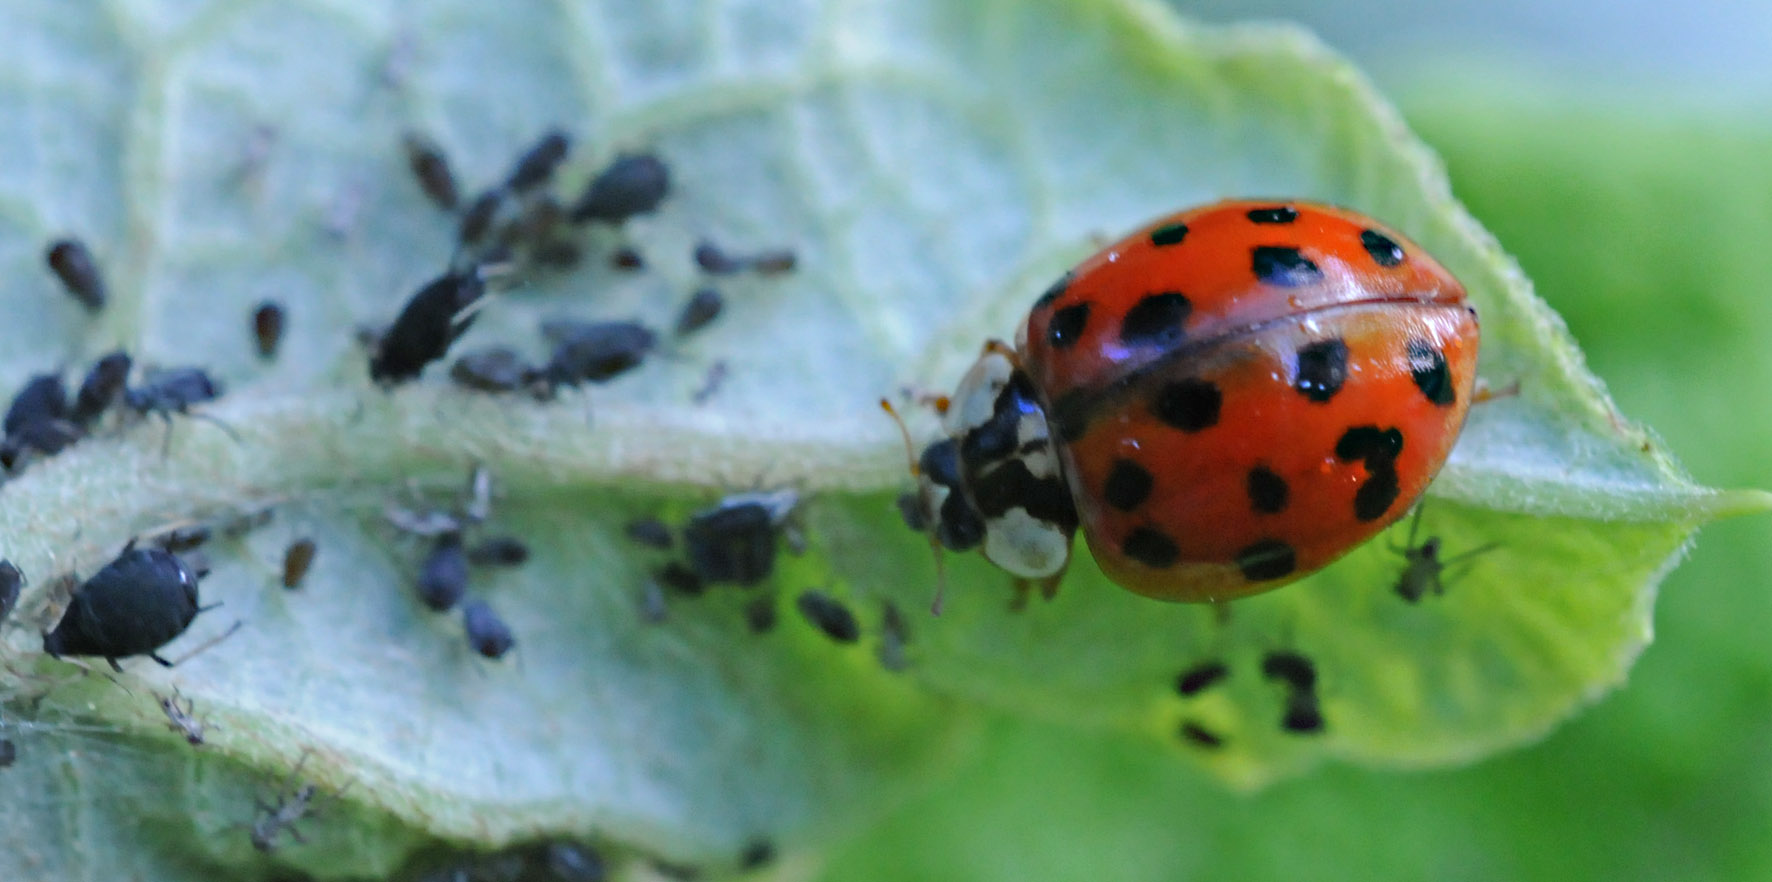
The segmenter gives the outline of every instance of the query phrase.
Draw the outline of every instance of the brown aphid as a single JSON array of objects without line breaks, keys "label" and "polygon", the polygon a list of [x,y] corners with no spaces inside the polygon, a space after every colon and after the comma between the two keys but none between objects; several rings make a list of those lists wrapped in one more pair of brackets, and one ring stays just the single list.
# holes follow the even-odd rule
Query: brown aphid
[{"label": "brown aphid", "polygon": [[69,294],[90,312],[98,312],[105,306],[107,299],[107,289],[96,261],[84,243],[77,238],[65,238],[52,243],[46,254],[47,263]]},{"label": "brown aphid", "polygon": [[317,553],[317,544],[312,538],[303,537],[291,543],[285,551],[282,575],[282,584],[285,589],[294,589],[298,588],[311,567]]},{"label": "brown aphid", "polygon": [[789,249],[778,249],[762,252],[753,256],[749,260],[751,270],[760,274],[771,275],[780,274],[793,271],[797,265],[797,256],[795,252]]},{"label": "brown aphid", "polygon": [[274,301],[264,301],[255,310],[251,319],[258,357],[267,360],[274,358],[283,338],[285,323],[285,312],[281,304]]},{"label": "brown aphid", "polygon": [[168,727],[183,736],[187,742],[194,747],[205,744],[206,723],[195,718],[193,700],[180,694],[176,687],[171,695],[156,695],[157,702],[168,720]]}]

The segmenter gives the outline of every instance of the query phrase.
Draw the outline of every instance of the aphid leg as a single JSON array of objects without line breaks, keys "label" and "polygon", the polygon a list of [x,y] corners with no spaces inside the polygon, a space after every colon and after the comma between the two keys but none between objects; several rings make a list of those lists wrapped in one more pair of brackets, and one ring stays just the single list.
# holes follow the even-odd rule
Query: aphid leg
[{"label": "aphid leg", "polygon": [[1049,602],[1055,598],[1062,583],[1066,572],[1062,571],[1035,581],[1043,599]]},{"label": "aphid leg", "polygon": [[1421,518],[1425,508],[1425,500],[1418,503],[1411,518],[1409,530],[1404,545],[1400,546],[1396,545],[1391,535],[1387,532],[1386,539],[1387,548],[1393,552],[1406,556],[1412,550],[1417,548],[1416,539]]},{"label": "aphid leg", "polygon": [[1517,378],[1507,385],[1499,388],[1492,388],[1484,378],[1478,377],[1472,400],[1472,404],[1480,404],[1499,399],[1517,396],[1521,390],[1521,381]]},{"label": "aphid leg", "polygon": [[1012,612],[1019,613],[1026,609],[1029,597],[1032,592],[1033,582],[1025,578],[1017,577],[1012,580],[1012,596],[1008,608]]}]

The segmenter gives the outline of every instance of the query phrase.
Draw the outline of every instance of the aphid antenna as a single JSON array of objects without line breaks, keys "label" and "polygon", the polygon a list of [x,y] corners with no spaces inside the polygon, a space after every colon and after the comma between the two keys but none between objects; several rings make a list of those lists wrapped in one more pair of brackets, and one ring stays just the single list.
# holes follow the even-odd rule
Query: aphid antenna
[{"label": "aphid antenna", "polygon": [[[244,626],[244,620],[237,619],[230,627],[220,634],[208,640],[170,662],[160,661],[167,667],[172,667],[186,662],[217,645],[239,631]],[[222,606],[218,603],[199,608],[198,613]]]}]

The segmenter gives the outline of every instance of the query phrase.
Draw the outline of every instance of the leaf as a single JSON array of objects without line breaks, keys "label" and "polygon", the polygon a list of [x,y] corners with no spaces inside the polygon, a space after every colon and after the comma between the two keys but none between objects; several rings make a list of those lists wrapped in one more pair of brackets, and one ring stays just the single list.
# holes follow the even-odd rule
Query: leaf
[{"label": "leaf", "polygon": [[[38,464],[0,490],[0,538],[32,582],[5,644],[27,675],[7,678],[19,730],[21,775],[6,779],[6,857],[20,876],[230,878],[282,865],[322,878],[388,875],[436,838],[478,850],[555,837],[593,840],[619,859],[731,871],[759,837],[789,854],[778,874],[803,873],[830,844],[941,777],[987,707],[1154,735],[1170,751],[1180,722],[1197,717],[1227,739],[1202,762],[1232,783],[1256,784],[1328,756],[1413,765],[1466,758],[1534,736],[1620,677],[1645,639],[1654,582],[1700,521],[1767,503],[1693,486],[1651,440],[1614,412],[1561,329],[1496,246],[1452,201],[1432,159],[1352,70],[1288,28],[1195,29],[1142,2],[803,4],[720,2],[489,8],[476,4],[337,8],[319,3],[185,7],[142,1],[88,17],[19,8],[1,26],[31,48],[0,62],[0,113],[34,121],[0,187],[5,237],[0,367],[12,379],[126,344],[145,363],[211,365],[232,389],[199,420],[133,424]],[[1295,588],[1216,611],[1154,604],[1112,588],[1084,564],[1056,602],[1005,614],[1007,579],[977,561],[955,561],[948,616],[911,619],[906,674],[879,664],[885,604],[920,610],[934,582],[925,544],[898,524],[889,500],[906,482],[896,435],[871,402],[901,384],[948,387],[984,337],[1008,334],[1033,293],[1103,234],[1179,206],[1234,193],[1288,194],[1355,205],[1411,233],[1465,280],[1485,319],[1484,375],[1523,394],[1480,409],[1430,503],[1426,528],[1454,550],[1501,542],[1446,594],[1409,607],[1390,594],[1398,563],[1376,545]],[[800,260],[790,277],[722,279],[730,305],[718,324],[623,377],[547,404],[452,390],[439,369],[393,394],[371,387],[350,329],[386,319],[449,259],[455,222],[425,204],[398,153],[402,131],[420,128],[447,145],[461,177],[482,187],[554,124],[577,136],[560,191],[569,195],[618,152],[653,148],[670,163],[674,194],[658,214],[587,236],[588,265],[499,295],[461,346],[506,342],[539,350],[536,322],[559,313],[667,324],[700,279],[689,254],[703,236],[739,252],[790,244]],[[116,685],[38,657],[35,629],[53,623],[55,573],[91,574],[130,535],[175,520],[222,515],[275,502],[275,523],[214,547],[204,600],[222,600],[174,650],[244,620],[242,634],[169,672],[135,662]],[[745,627],[741,590],[672,602],[665,624],[645,624],[639,595],[658,558],[622,538],[627,519],[657,513],[675,522],[727,490],[795,486],[810,547],[771,578],[779,625],[762,636]],[[414,484],[442,502],[477,461],[500,481],[493,525],[534,545],[531,564],[475,582],[519,636],[516,657],[487,664],[465,650],[458,621],[426,612],[409,591],[424,546],[389,529],[379,512]],[[1305,651],[1320,669],[1326,733],[1308,738],[1278,732],[1281,696],[1254,673],[1262,653]],[[112,305],[89,320],[39,267],[41,244],[70,229],[90,240],[111,277]],[[287,778],[334,796],[269,860],[248,847],[253,798]],[[177,686],[222,728],[198,751],[167,733],[148,692]],[[794,611],[808,586],[838,596],[861,620],[861,644],[833,644]],[[275,364],[253,358],[246,317],[267,296],[289,306],[289,335]],[[1211,656],[1233,667],[1225,687],[1188,703],[1169,690],[1177,671]],[[274,585],[282,548],[299,535],[320,540],[316,569],[294,593]],[[603,263],[619,239],[647,254],[647,273],[622,273]],[[721,362],[727,378],[703,405],[693,398]]]}]

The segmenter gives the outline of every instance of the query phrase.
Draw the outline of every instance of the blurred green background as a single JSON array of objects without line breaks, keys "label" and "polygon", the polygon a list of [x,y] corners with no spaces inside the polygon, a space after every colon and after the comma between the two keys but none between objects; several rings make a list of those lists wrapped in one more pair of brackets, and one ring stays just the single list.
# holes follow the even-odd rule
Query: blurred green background
[{"label": "blurred green background", "polygon": [[[1401,773],[1330,767],[1250,797],[1236,796],[1143,742],[1102,742],[1095,734],[1002,720],[968,769],[924,800],[895,809],[887,823],[835,856],[827,880],[1265,879],[1772,880],[1772,529],[1772,519],[1759,517],[1713,525],[1665,584],[1656,611],[1657,637],[1624,686],[1538,744],[1459,769]],[[1353,0],[1330,8],[1301,3],[1176,3],[1184,13],[1215,20],[1255,16],[1300,19],[1367,68],[1448,166],[1456,193],[1516,258],[1570,327],[1626,415],[1655,427],[1701,484],[1772,488],[1772,56],[1772,4],[1494,3],[1409,4],[1396,0]]]}]

